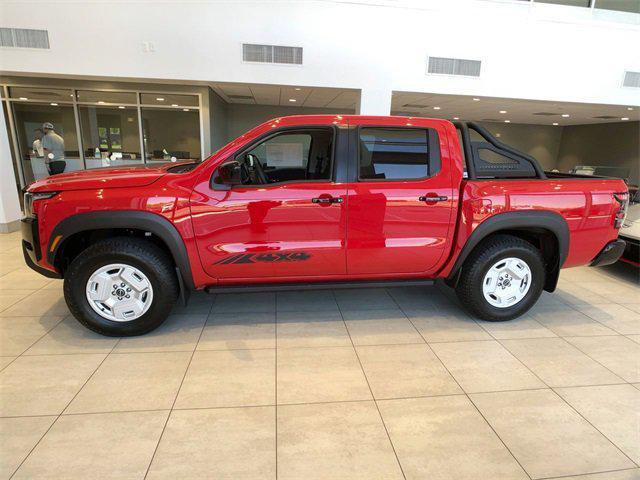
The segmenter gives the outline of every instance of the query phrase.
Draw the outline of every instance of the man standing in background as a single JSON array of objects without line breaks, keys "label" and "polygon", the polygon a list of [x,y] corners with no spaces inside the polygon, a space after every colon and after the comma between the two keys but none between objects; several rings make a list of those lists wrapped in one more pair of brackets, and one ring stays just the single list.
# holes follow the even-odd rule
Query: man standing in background
[{"label": "man standing in background", "polygon": [[43,131],[40,127],[34,130],[34,136],[35,138],[32,145],[32,148],[34,155],[40,158],[44,157],[44,152],[42,144]]},{"label": "man standing in background", "polygon": [[[53,124],[49,122],[45,122],[42,127],[45,134],[42,140],[42,145],[45,157],[45,162],[50,173],[62,173],[57,171],[52,172],[51,166],[51,162],[59,161],[63,161],[65,157],[64,154],[64,141],[63,137],[57,134],[54,130]],[[65,170],[63,166],[62,171]]]}]

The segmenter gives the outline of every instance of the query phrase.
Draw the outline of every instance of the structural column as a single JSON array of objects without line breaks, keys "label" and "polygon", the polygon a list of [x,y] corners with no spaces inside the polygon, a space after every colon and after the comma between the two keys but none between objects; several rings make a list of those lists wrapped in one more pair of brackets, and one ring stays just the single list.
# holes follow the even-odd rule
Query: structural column
[{"label": "structural column", "polygon": [[374,88],[363,88],[361,91],[361,95],[359,104],[356,109],[356,114],[367,115],[372,115],[387,116],[391,114],[391,104],[392,90],[387,88],[372,87]]},{"label": "structural column", "polygon": [[19,222],[21,215],[19,197],[19,190],[16,181],[15,171],[13,165],[9,140],[9,133],[4,114],[0,113],[0,170],[2,173],[0,176],[0,233],[7,233],[19,230]]}]

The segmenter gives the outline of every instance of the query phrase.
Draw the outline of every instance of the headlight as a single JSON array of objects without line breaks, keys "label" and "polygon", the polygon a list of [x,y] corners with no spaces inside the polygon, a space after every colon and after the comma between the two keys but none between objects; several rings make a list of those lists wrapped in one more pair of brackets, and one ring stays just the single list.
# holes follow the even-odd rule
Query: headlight
[{"label": "headlight", "polygon": [[57,192],[24,192],[23,212],[25,217],[33,217],[33,202],[35,201],[48,199],[53,197],[59,193]]}]

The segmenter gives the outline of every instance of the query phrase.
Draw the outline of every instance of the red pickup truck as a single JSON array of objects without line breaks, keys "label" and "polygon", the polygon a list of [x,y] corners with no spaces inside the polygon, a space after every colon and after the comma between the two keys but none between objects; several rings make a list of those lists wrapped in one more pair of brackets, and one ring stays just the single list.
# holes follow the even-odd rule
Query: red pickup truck
[{"label": "red pickup truck", "polygon": [[617,239],[628,205],[628,189],[622,180],[544,172],[535,159],[498,141],[478,124],[421,118],[323,115],[283,117],[264,123],[228,144],[203,162],[90,170],[57,175],[32,183],[25,192],[22,244],[27,265],[49,277],[64,278],[64,295],[71,312],[84,326],[106,335],[141,335],[163,323],[177,299],[186,300],[191,289],[217,292],[430,284],[439,278],[455,289],[463,304],[474,316],[491,321],[509,320],[526,312],[537,300],[543,290],[554,291],[561,268],[588,264],[601,266],[616,261],[624,249],[624,242]]}]

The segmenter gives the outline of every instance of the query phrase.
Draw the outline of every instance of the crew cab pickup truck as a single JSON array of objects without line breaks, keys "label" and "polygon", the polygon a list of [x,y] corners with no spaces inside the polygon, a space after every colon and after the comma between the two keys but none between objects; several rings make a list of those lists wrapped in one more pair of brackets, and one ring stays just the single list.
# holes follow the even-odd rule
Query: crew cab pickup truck
[{"label": "crew cab pickup truck", "polygon": [[26,263],[47,277],[64,278],[64,295],[71,312],[83,325],[102,334],[122,336],[143,334],[161,325],[178,299],[185,301],[193,289],[214,292],[429,284],[441,278],[458,293],[464,307],[479,318],[493,322],[512,319],[526,312],[545,290],[554,291],[561,267],[606,265],[619,259],[625,243],[617,238],[628,204],[628,190],[623,180],[544,172],[535,159],[500,142],[478,124],[425,118],[322,115],[282,117],[266,122],[234,140],[201,163],[91,170],[55,175],[31,184],[24,194],[23,245]]}]

